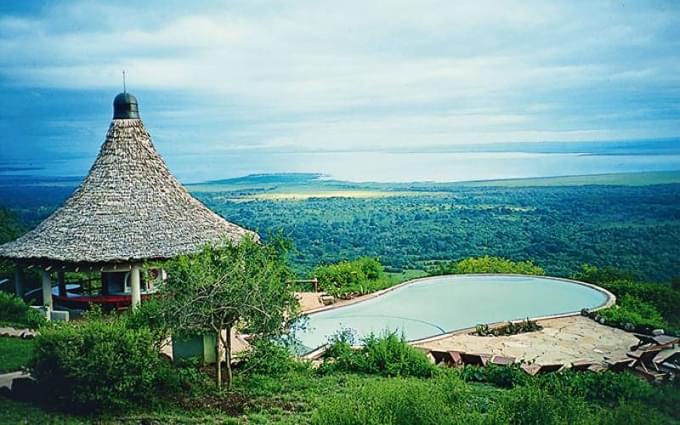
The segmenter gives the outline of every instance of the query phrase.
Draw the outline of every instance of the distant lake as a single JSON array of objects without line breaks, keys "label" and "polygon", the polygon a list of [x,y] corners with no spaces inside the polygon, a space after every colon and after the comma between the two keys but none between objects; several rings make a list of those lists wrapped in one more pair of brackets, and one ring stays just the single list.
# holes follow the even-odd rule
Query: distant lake
[{"label": "distant lake", "polygon": [[[400,182],[417,181],[432,181],[447,182],[477,180],[631,172],[680,170],[680,153],[652,154],[594,154],[570,153],[493,152],[417,153],[348,152],[333,153],[251,153],[200,155],[166,155],[165,159],[173,172],[182,182],[189,183],[261,173],[304,172],[321,173],[335,179],[350,181]],[[46,176],[84,176],[93,162],[93,158],[34,161],[14,161],[0,162],[0,173],[6,175],[28,174]]]}]

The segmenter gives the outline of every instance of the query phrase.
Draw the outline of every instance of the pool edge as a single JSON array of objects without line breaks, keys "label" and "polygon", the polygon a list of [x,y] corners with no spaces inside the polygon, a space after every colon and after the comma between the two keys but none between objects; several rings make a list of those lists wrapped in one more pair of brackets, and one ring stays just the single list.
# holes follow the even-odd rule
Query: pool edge
[{"label": "pool edge", "polygon": [[[336,304],[321,307],[307,311],[302,315],[307,316],[356,304],[370,300],[390,292],[407,285],[411,285],[446,276],[456,277],[473,276],[496,276],[540,278],[564,282],[588,287],[604,294],[607,298],[603,304],[589,310],[596,311],[610,307],[616,303],[616,296],[606,289],[594,284],[561,277],[519,274],[495,273],[466,273],[464,274],[449,274],[428,276],[414,279],[403,282],[391,287],[336,305]],[[430,342],[460,334],[469,333],[475,331],[476,327],[469,327],[453,330],[448,332],[419,339],[409,340],[407,342],[412,345]],[[581,315],[580,311],[527,318],[534,321],[543,320],[541,321]],[[309,358],[308,356],[313,355],[316,357],[323,352],[326,345],[324,344],[301,356],[303,358]],[[517,319],[513,320],[506,320],[487,324],[492,327],[500,325],[508,322],[519,322],[525,319]]]}]

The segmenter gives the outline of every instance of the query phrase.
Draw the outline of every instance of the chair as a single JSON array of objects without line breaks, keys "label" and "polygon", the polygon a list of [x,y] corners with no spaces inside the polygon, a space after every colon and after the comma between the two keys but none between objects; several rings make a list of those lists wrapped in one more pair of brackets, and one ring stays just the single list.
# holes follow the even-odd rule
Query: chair
[{"label": "chair", "polygon": [[631,352],[626,354],[634,361],[632,367],[637,368],[641,368],[649,374],[650,370],[659,371],[658,367],[654,360],[657,355],[664,349],[657,346],[657,348],[636,352]]},{"label": "chair", "polygon": [[672,348],[676,344],[680,342],[680,338],[672,336],[666,335],[656,335],[658,336],[639,334],[633,334],[638,339],[638,343],[635,345],[630,347],[631,351],[635,351],[644,346],[653,347],[668,348]]},{"label": "chair", "polygon": [[455,351],[447,351],[431,350],[428,352],[428,356],[435,365],[443,364],[449,367],[453,367],[462,364],[461,352]]},{"label": "chair", "polygon": [[631,358],[624,359],[620,359],[612,361],[608,361],[606,362],[608,370],[617,373],[622,372],[627,369],[631,367],[635,360]]}]

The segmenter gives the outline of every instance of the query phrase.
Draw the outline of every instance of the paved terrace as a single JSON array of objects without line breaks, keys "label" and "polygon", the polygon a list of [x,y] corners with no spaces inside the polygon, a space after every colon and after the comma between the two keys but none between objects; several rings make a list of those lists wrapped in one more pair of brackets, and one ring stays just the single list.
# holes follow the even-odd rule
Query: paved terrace
[{"label": "paved terrace", "polygon": [[632,346],[638,342],[632,333],[599,324],[588,318],[579,316],[541,320],[537,322],[544,327],[539,331],[508,336],[488,336],[484,337],[469,335],[468,331],[414,344],[420,347],[437,350],[454,350],[475,353],[486,353],[514,357],[519,360],[541,364],[563,363],[568,364],[577,360],[587,360],[595,362],[624,359]]}]

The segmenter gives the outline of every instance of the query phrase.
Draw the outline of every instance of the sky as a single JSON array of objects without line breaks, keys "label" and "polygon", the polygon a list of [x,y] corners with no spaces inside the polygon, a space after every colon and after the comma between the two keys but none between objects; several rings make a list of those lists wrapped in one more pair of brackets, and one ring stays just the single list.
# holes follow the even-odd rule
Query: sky
[{"label": "sky", "polygon": [[127,73],[127,90],[139,98],[141,115],[159,150],[166,156],[248,153],[263,155],[280,152],[407,152],[479,149],[496,144],[571,143],[618,140],[671,139],[680,137],[680,2],[582,1],[328,1],[165,1],[123,2],[95,1],[4,1],[0,2],[0,162],[31,158],[95,158],[110,121],[113,96],[122,90],[122,69]]}]

